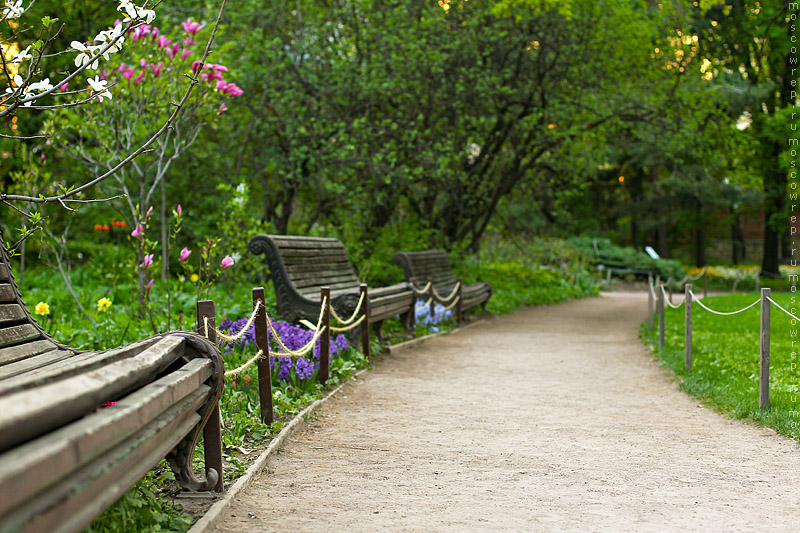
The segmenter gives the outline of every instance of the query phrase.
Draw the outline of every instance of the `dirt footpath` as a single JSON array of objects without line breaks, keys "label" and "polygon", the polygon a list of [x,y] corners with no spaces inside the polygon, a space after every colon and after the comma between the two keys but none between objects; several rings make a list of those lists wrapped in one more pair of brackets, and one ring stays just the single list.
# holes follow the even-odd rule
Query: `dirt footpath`
[{"label": "dirt footpath", "polygon": [[239,497],[218,531],[616,531],[800,531],[800,445],[767,429],[718,415],[681,392],[637,339],[638,327],[646,312],[645,293],[610,293],[597,298],[548,307],[529,308],[389,356],[379,356],[374,369],[323,406],[320,418],[291,440],[255,483]]}]

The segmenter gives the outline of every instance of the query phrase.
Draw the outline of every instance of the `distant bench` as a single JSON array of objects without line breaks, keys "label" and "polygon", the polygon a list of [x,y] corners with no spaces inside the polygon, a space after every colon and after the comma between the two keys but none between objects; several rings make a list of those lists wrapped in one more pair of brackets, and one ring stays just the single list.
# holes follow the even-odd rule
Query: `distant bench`
[{"label": "distant bench", "polygon": [[[119,348],[98,352],[76,350],[59,343],[42,330],[25,307],[12,274],[4,248],[0,260],[0,531],[69,532],[82,530],[162,459],[167,458],[180,485],[192,491],[222,489],[221,454],[218,402],[223,383],[223,364],[218,348],[197,334],[186,332],[166,333]],[[206,454],[206,479],[197,479],[193,470],[193,453],[202,430],[204,434]]]},{"label": "distant bench", "polygon": [[[321,302],[320,291],[322,287],[329,287],[331,292],[331,304],[338,316],[346,319],[354,313],[359,299],[360,283],[352,266],[346,248],[340,240],[333,238],[325,238],[261,234],[253,237],[248,244],[248,249],[251,253],[264,256],[272,279],[277,301],[278,312],[286,320],[296,322],[302,319],[316,321],[319,315]],[[399,314],[406,329],[413,327],[413,315],[414,297],[406,282],[380,288],[369,288],[368,297],[367,322],[372,324],[381,342],[385,341],[381,334],[382,324],[388,318]]]},{"label": "distant bench", "polygon": [[477,305],[485,306],[492,294],[492,286],[487,282],[479,282],[474,284],[461,286],[459,292],[460,300],[455,302],[456,295],[454,290],[459,282],[454,276],[449,259],[443,250],[429,250],[427,251],[398,252],[393,255],[393,262],[397,263],[403,268],[407,281],[419,287],[423,287],[430,281],[432,285],[432,291],[434,302],[446,305],[456,303],[462,312]]}]

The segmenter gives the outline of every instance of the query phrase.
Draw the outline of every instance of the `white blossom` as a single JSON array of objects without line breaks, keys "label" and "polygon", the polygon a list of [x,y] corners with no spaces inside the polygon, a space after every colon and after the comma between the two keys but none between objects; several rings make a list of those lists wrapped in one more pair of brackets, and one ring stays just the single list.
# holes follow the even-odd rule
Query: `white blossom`
[{"label": "white blossom", "polygon": [[3,18],[8,19],[14,19],[18,18],[25,12],[25,8],[22,6],[23,0],[19,0],[15,1],[11,0],[5,0],[6,7],[2,11]]},{"label": "white blossom", "polygon": [[[93,47],[89,47],[77,41],[71,41],[71,47],[80,52],[75,59],[75,63],[76,67],[81,67],[85,65],[88,65],[91,59],[94,55]],[[94,60],[94,62],[86,68],[97,69],[99,64],[99,60]]]},{"label": "white blossom", "polygon": [[98,75],[93,78],[88,78],[88,82],[92,90],[97,93],[98,99],[101,103],[105,97],[110,100],[112,99],[112,95],[106,87],[109,81],[105,80],[101,80]]},{"label": "white blossom", "polygon": [[18,53],[11,61],[13,63],[17,63],[25,60],[32,59],[33,56],[30,54],[30,50],[31,46],[29,46],[23,50]]}]

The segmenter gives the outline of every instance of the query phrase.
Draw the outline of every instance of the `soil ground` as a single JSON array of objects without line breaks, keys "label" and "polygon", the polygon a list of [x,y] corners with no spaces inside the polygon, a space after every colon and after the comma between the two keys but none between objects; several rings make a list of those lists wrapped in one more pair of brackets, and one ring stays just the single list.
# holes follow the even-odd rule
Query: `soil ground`
[{"label": "soil ground", "polygon": [[348,385],[321,409],[319,418],[293,437],[249,489],[237,499],[218,531],[694,531],[800,531],[800,445],[768,429],[726,417],[702,406],[679,390],[676,383],[638,340],[638,328],[646,313],[646,293],[613,293],[551,307],[528,308],[390,355],[377,357],[373,371]]}]

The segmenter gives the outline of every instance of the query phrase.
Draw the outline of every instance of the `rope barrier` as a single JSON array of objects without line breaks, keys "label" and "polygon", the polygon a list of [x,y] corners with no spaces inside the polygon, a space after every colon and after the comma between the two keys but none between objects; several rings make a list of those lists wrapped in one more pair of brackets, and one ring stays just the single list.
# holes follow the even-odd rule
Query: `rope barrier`
[{"label": "rope barrier", "polygon": [[456,306],[459,301],[461,297],[459,296],[457,296],[453,302],[442,310],[446,311],[449,310]]},{"label": "rope barrier", "polygon": [[420,306],[419,301],[417,302],[416,306],[419,308],[424,308],[430,306],[431,302],[432,302],[432,298],[430,298]]},{"label": "rope barrier", "polygon": [[793,319],[798,320],[800,320],[797,316],[794,315],[790,312],[785,309],[780,305],[769,297],[767,297],[768,301],[775,305],[775,306]]},{"label": "rope barrier", "polygon": [[[257,315],[259,309],[262,304],[260,300],[257,302],[252,314],[245,325],[240,329],[238,333],[232,336],[229,336],[216,328],[213,329],[221,339],[229,343],[237,341],[243,337],[252,325]],[[205,336],[208,337],[208,318],[204,317]]]},{"label": "rope barrier", "polygon": [[242,365],[232,370],[227,371],[223,374],[226,376],[235,376],[239,374],[250,366],[258,360],[262,358],[264,354],[263,350],[259,350],[257,354]]},{"label": "rope barrier", "polygon": [[674,309],[678,309],[685,302],[681,302],[681,303],[676,305],[669,301],[665,290],[663,284],[661,287],[662,296],[664,300],[665,303],[670,307]]},{"label": "rope barrier", "polygon": [[333,332],[344,332],[353,329],[362,323],[366,317],[364,314],[359,319],[348,326],[344,327],[335,327],[331,326],[330,329]]},{"label": "rope barrier", "polygon": [[267,324],[269,329],[278,345],[285,351],[282,353],[269,351],[270,356],[285,356],[304,357],[306,353],[313,349],[314,345],[325,329],[324,327],[321,327],[325,309],[328,301],[327,298],[323,298],[319,317],[316,328],[316,332],[311,340],[304,346],[296,351],[290,350],[282,341],[267,316]]},{"label": "rope barrier", "polygon": [[353,314],[350,318],[346,320],[342,320],[337,314],[334,307],[331,305],[331,314],[334,319],[343,325],[346,325],[354,321],[359,314],[362,305],[364,301],[364,297],[365,293],[361,293],[360,297],[358,301],[357,306]]},{"label": "rope barrier", "polygon": [[428,282],[423,289],[417,289],[412,282],[410,285],[412,290],[412,291],[416,293],[418,295],[422,295],[427,294],[428,291],[431,287],[432,283],[433,282],[429,281]]},{"label": "rope barrier", "polygon": [[693,301],[699,305],[706,310],[714,314],[725,316],[735,315],[743,312],[749,309],[758,304],[762,300],[760,298],[751,304],[744,308],[740,310],[731,312],[721,312],[711,309],[702,303],[701,299],[696,296],[693,292],[690,292],[693,298]]},{"label": "rope barrier", "polygon": [[447,301],[454,297],[457,293],[461,285],[461,281],[457,281],[457,282],[453,290],[450,295],[445,298],[443,298],[436,290],[434,286],[433,290],[433,295],[442,302]]}]

